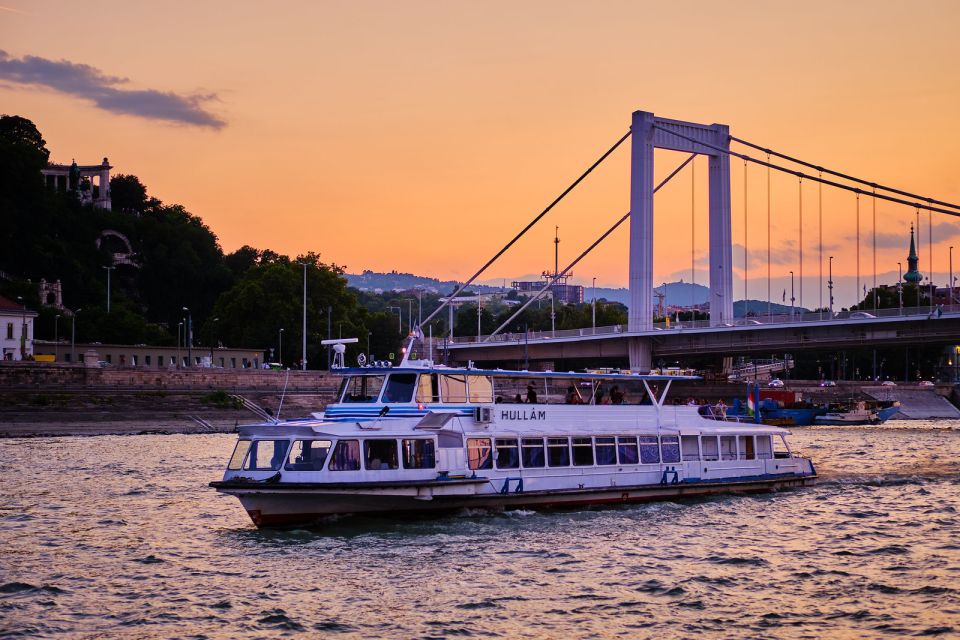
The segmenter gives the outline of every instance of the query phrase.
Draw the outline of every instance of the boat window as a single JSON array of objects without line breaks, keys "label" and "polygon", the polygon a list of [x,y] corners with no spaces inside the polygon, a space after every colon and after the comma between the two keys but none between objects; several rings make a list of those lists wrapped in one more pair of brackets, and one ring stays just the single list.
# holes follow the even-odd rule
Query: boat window
[{"label": "boat window", "polygon": [[435,448],[433,439],[402,439],[403,465],[404,469],[432,469],[436,467],[435,458]]},{"label": "boat window", "polygon": [[422,403],[436,403],[440,402],[439,387],[438,378],[437,374],[421,374],[416,397],[416,401]]},{"label": "boat window", "polygon": [[376,402],[385,377],[381,375],[364,375],[362,376],[352,376],[347,379],[344,384],[344,392],[341,398],[341,402],[346,403],[357,403]]},{"label": "boat window", "polygon": [[597,465],[617,465],[616,438],[612,437],[595,437],[595,453]]},{"label": "boat window", "polygon": [[720,456],[721,460],[737,460],[736,449],[736,436],[720,436]]},{"label": "boat window", "polygon": [[752,460],[756,458],[756,453],[754,447],[754,438],[751,436],[739,436],[739,458],[742,460]]},{"label": "boat window", "polygon": [[383,402],[390,403],[402,403],[411,402],[416,382],[416,374],[412,373],[392,373],[389,377],[383,395]]},{"label": "boat window", "polygon": [[364,462],[366,470],[386,470],[397,469],[399,465],[397,450],[397,441],[393,439],[370,439],[364,441]]},{"label": "boat window", "polygon": [[489,438],[467,438],[468,462],[468,468],[472,470],[485,469],[492,469],[491,442]]},{"label": "boat window", "polygon": [[700,459],[698,437],[693,435],[683,435],[681,438],[681,447],[682,459],[685,461],[695,461]]},{"label": "boat window", "polygon": [[544,444],[542,438],[522,438],[522,463],[524,468],[541,468],[545,466],[544,453]]},{"label": "boat window", "polygon": [[617,438],[618,446],[618,455],[620,464],[637,464],[640,460],[637,443],[637,438],[634,436],[629,437],[621,436]]},{"label": "boat window", "polygon": [[234,451],[228,464],[228,469],[233,470],[237,470],[241,469],[245,458],[250,447],[251,441],[249,440],[239,440],[236,445]]},{"label": "boat window", "polygon": [[331,440],[295,440],[290,449],[284,469],[294,471],[318,471],[322,469],[331,445]]},{"label": "boat window", "polygon": [[701,436],[702,458],[705,461],[715,461],[719,460],[719,455],[718,440],[716,436]]},{"label": "boat window", "polygon": [[498,438],[495,440],[496,450],[496,464],[497,468],[506,469],[514,469],[519,468],[520,464],[519,458],[518,443],[517,439],[502,439]]},{"label": "boat window", "polygon": [[665,463],[675,463],[680,461],[680,453],[679,440],[677,436],[661,436],[661,445],[662,461]]},{"label": "boat window", "polygon": [[773,439],[774,453],[774,457],[779,459],[792,457],[784,435],[782,435],[778,438]]},{"label": "boat window", "polygon": [[656,436],[639,436],[640,446],[640,461],[644,464],[655,464],[660,462],[660,453]]},{"label": "boat window", "polygon": [[570,462],[569,442],[567,438],[547,438],[548,452],[548,465],[552,467],[569,466]]},{"label": "boat window", "polygon": [[440,375],[441,397],[443,403],[462,403],[467,401],[467,396],[466,377],[462,375]]},{"label": "boat window", "polygon": [[493,402],[493,384],[491,376],[468,375],[469,391],[469,396],[470,402],[483,403],[488,403]]},{"label": "boat window", "polygon": [[328,468],[331,471],[355,471],[360,469],[360,449],[358,440],[339,440],[333,452]]},{"label": "boat window", "polygon": [[594,462],[593,453],[593,446],[592,439],[588,437],[586,438],[573,438],[573,464],[576,466],[592,466]]},{"label": "boat window", "polygon": [[284,460],[289,441],[285,440],[255,440],[251,442],[249,453],[246,464],[244,468],[253,471],[266,471],[270,470],[274,471],[279,470]]},{"label": "boat window", "polygon": [[773,455],[772,453],[771,436],[766,435],[756,437],[756,441],[757,459],[772,459]]}]

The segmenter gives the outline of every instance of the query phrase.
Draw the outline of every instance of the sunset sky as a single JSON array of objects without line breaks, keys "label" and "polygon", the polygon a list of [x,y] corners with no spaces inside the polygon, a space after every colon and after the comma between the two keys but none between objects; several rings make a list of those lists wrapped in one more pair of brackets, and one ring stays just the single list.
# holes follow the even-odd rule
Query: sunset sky
[{"label": "sunset sky", "polygon": [[[960,6],[959,2],[685,2],[670,7],[654,2],[93,2],[0,1],[0,112],[28,117],[40,127],[56,162],[97,163],[106,155],[119,173],[135,173],[162,201],[182,204],[213,228],[226,252],[247,244],[293,255],[311,250],[351,271],[393,269],[444,278],[466,278],[629,128],[631,111],[642,109],[670,118],[729,125],[733,135],[866,179],[952,202],[960,201]],[[562,267],[627,210],[629,202],[629,148],[627,144],[482,278],[499,281],[552,268],[554,224],[560,227]],[[691,177],[689,167],[656,197],[656,281],[691,279]],[[853,300],[856,268],[855,196],[823,189],[824,255],[835,255],[838,303]],[[798,275],[798,180],[777,174],[772,179],[774,299],[779,300],[790,269]],[[748,172],[749,298],[766,299],[766,173],[754,166]],[[876,209],[879,282],[895,282],[915,213],[908,208],[881,202]],[[627,281],[626,225],[574,270],[576,282],[622,287]],[[804,306],[818,304],[818,190],[803,184]],[[736,298],[743,296],[744,191],[742,162],[731,162]],[[696,162],[696,281],[704,283],[707,239],[707,163]],[[950,216],[934,215],[934,275],[945,283],[950,243],[960,245],[960,228]],[[861,199],[861,282],[873,284],[872,203]],[[658,179],[684,158],[677,153],[657,152]],[[927,223],[923,213],[922,272],[928,272]]]}]

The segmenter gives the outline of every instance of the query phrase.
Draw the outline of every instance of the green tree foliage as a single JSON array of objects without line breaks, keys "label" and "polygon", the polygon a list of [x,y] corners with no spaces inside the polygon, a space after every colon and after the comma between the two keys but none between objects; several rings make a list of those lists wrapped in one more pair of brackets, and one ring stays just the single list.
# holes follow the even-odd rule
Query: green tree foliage
[{"label": "green tree foliage", "polygon": [[[317,253],[309,253],[294,260],[268,252],[257,252],[258,258],[234,285],[218,297],[209,321],[203,325],[202,332],[210,341],[236,346],[251,346],[278,347],[280,328],[284,329],[284,345],[283,364],[294,367],[301,359],[303,298],[303,264],[307,264],[307,314],[308,364],[313,368],[326,366],[326,350],[319,345],[320,340],[327,337],[327,307],[332,307],[331,327],[335,336],[342,330],[344,337],[365,337],[366,312],[357,308],[355,294],[347,288],[341,267],[321,262]],[[358,352],[359,347],[351,349],[353,354]]]}]

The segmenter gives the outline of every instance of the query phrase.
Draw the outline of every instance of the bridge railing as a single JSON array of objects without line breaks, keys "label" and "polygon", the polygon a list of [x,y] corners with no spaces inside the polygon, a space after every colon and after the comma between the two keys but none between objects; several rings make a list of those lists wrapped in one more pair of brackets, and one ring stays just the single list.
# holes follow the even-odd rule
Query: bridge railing
[{"label": "bridge railing", "polygon": [[[789,314],[761,314],[736,319],[732,322],[713,326],[709,319],[663,322],[654,323],[653,331],[681,331],[689,329],[701,329],[715,326],[719,328],[777,326],[844,320],[854,322],[868,322],[869,320],[900,317],[920,317],[933,319],[945,314],[960,313],[960,304],[944,305],[846,311],[833,312],[823,311]],[[497,344],[508,343],[522,343],[526,341],[545,341],[570,338],[614,335],[627,332],[626,324],[561,330],[532,330],[525,333],[506,332],[498,334],[489,339],[489,343]],[[487,341],[488,335],[479,336],[457,336],[451,341],[455,344],[481,343]]]}]

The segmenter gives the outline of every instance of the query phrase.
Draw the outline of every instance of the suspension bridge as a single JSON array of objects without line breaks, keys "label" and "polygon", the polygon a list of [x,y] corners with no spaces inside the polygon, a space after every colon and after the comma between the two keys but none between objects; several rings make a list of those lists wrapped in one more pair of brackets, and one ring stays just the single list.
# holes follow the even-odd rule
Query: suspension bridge
[{"label": "suspension bridge", "polygon": [[[834,312],[832,261],[827,283],[828,303],[823,302],[823,188],[853,193],[856,221],[856,282],[858,294],[861,286],[861,221],[863,202],[869,199],[873,225],[873,290],[876,303],[876,202],[889,202],[907,208],[916,215],[917,241],[921,236],[921,211],[927,212],[929,265],[932,272],[933,215],[960,216],[960,205],[902,190],[821,166],[731,135],[727,125],[695,123],[660,117],[646,111],[635,111],[629,130],[481,267],[447,299],[455,299],[629,139],[630,143],[630,209],[562,270],[558,268],[539,291],[489,335],[456,337],[443,341],[447,357],[460,361],[489,362],[528,359],[538,360],[628,358],[631,371],[648,372],[655,357],[710,353],[723,356],[793,350],[938,343],[951,344],[960,340],[960,300],[955,297],[952,257],[946,302],[935,306],[936,290],[930,276],[928,303],[903,306],[902,276],[898,288],[901,302],[897,309],[874,309],[869,312]],[[734,268],[731,197],[731,158],[744,162],[744,282],[747,283],[747,165],[757,165],[767,176],[767,300],[771,300],[770,174],[782,173],[797,178],[799,233],[797,262],[802,304],[804,275],[803,244],[804,182],[817,185],[819,306],[816,313],[794,313],[795,294],[791,287],[791,313],[778,315],[770,313],[751,319],[734,318]],[[654,325],[654,195],[701,155],[708,157],[709,198],[707,268],[709,291],[709,319],[704,321]],[[505,331],[527,307],[545,295],[582,260],[626,222],[629,226],[629,300],[627,325],[561,331],[512,333]],[[654,181],[654,150],[663,149],[690,154],[659,183]],[[444,308],[445,303],[422,321],[424,326]],[[696,273],[696,254],[691,246],[691,272]]]}]

